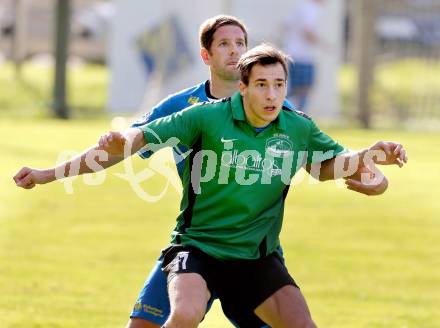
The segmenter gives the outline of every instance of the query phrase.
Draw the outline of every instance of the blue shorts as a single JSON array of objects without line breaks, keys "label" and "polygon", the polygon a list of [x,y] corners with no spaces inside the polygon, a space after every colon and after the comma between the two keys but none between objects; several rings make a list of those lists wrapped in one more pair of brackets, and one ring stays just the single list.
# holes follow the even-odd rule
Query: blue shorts
[{"label": "blue shorts", "polygon": [[162,258],[159,258],[147,279],[139,295],[132,312],[129,318],[141,318],[155,323],[162,326],[165,322],[169,315],[170,311],[169,297],[168,296],[166,275],[161,270]]},{"label": "blue shorts", "polygon": [[313,85],[315,78],[315,68],[313,64],[309,63],[300,63],[302,62],[292,63],[290,61],[289,66],[289,82],[288,80],[289,87],[292,91],[296,88],[306,87],[310,87]]},{"label": "blue shorts", "polygon": [[[169,297],[167,287],[167,278],[165,273],[161,269],[163,259],[161,255],[157,261],[156,264],[145,282],[132,311],[129,318],[140,318],[157,324],[161,326],[165,323],[170,313]],[[212,296],[208,303],[206,313],[211,308],[213,301],[218,297]]]}]

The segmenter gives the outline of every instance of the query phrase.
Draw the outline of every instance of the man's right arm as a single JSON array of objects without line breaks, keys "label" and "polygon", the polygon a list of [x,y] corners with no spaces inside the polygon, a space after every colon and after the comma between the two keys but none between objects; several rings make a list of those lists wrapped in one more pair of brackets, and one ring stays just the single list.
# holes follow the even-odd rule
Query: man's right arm
[{"label": "man's right arm", "polygon": [[126,157],[130,156],[146,144],[141,130],[137,128],[132,128],[119,132],[110,132],[100,137],[99,143],[89,148],[79,155],[52,168],[46,169],[36,169],[27,167],[23,167],[13,178],[17,186],[27,189],[31,189],[37,184],[43,184],[51,182],[58,179],[89,173],[97,172],[112,166],[120,162]]}]

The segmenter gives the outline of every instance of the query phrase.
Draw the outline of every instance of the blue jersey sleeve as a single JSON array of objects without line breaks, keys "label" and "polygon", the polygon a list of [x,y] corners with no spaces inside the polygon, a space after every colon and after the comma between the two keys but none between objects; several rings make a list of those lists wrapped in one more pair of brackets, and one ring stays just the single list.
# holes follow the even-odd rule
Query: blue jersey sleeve
[{"label": "blue jersey sleeve", "polygon": [[[140,127],[153,121],[159,118],[165,117],[173,114],[176,110],[176,104],[173,104],[172,99],[168,97],[162,101],[155,106],[151,111],[145,114],[139,119],[134,122],[130,127]],[[152,151],[139,151],[138,154],[141,158],[148,158],[152,155]]]},{"label": "blue jersey sleeve", "polygon": [[283,107],[285,107],[293,111],[294,109],[295,111],[295,107],[287,98],[284,100]]},{"label": "blue jersey sleeve", "polygon": [[[132,127],[139,127],[152,122],[157,119],[169,116],[186,108],[196,103],[208,100],[205,90],[207,81],[199,83],[199,84],[181,91],[177,93],[170,95],[156,105],[150,112],[143,115],[142,117],[132,124]],[[183,145],[179,145],[174,148],[174,155],[179,173],[183,170],[183,164],[181,154],[185,153],[187,149]],[[148,158],[152,155],[152,151],[141,151],[137,152],[141,158]]]}]

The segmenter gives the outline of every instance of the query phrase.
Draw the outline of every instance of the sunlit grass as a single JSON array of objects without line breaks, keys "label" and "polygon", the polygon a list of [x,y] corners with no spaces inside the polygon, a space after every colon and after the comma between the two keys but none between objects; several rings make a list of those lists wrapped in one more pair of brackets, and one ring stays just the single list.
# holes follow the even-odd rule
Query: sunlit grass
[{"label": "sunlit grass", "polygon": [[[396,126],[396,123],[406,123],[405,128],[415,124],[421,126],[425,130],[440,126],[440,78],[440,62],[432,60],[420,60],[410,58],[380,63],[375,68],[375,76],[370,97],[374,126]],[[353,65],[345,65],[340,69],[339,82],[341,97],[341,110],[345,116],[354,119],[356,115],[356,73]],[[437,124],[435,126],[428,120],[436,120]]]},{"label": "sunlit grass", "polygon": [[[144,280],[162,248],[166,246],[178,210],[179,194],[172,187],[159,203],[146,203],[137,196],[128,183],[112,174],[125,172],[122,164],[111,169],[102,185],[94,186],[86,185],[82,177],[73,181],[74,194],[67,194],[62,184],[57,182],[27,191],[15,187],[11,177],[23,165],[38,167],[52,166],[62,150],[81,150],[95,142],[100,134],[110,128],[109,123],[103,120],[63,122],[52,120],[25,120],[1,119],[0,123],[2,160],[0,166],[0,312],[1,327],[123,327]],[[305,294],[314,317],[320,327],[349,328],[355,327],[436,328],[439,322],[440,294],[440,251],[438,244],[440,237],[440,201],[440,180],[436,171],[440,160],[440,134],[385,131],[376,132],[351,129],[327,131],[337,140],[354,149],[368,145],[379,139],[401,141],[409,151],[410,160],[405,168],[385,167],[390,183],[387,193],[379,197],[365,197],[340,188],[333,182],[314,184],[304,183],[291,189],[288,196],[282,238],[288,267]],[[217,305],[207,316],[201,326],[209,328],[230,327]],[[141,185],[151,194],[160,192],[167,182],[162,176],[155,176]],[[149,164],[135,158],[136,173]]]},{"label": "sunlit grass", "polygon": [[[5,117],[49,117],[54,115],[51,108],[53,100],[53,81],[54,71],[52,66],[48,65],[29,63],[24,64],[18,74],[12,64],[8,63],[4,64],[0,64],[0,118]],[[109,74],[106,67],[98,65],[78,65],[76,66],[69,66],[68,74],[67,89],[67,99],[70,110],[71,116],[76,118],[101,116],[105,114],[105,108],[107,104],[107,89],[109,78]]]}]

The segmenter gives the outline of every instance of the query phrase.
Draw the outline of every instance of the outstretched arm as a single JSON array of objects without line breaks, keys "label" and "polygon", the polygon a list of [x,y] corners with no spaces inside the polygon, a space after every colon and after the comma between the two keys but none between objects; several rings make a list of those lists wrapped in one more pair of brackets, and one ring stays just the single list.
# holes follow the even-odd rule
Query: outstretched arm
[{"label": "outstretched arm", "polygon": [[44,169],[39,169],[23,167],[13,178],[17,186],[27,189],[33,188],[37,184],[43,184],[51,182],[57,179],[89,173],[97,172],[117,164],[125,158],[131,155],[141,148],[146,144],[141,130],[137,128],[131,128],[120,132],[110,132],[100,137],[99,143],[91,147],[79,155],[52,168]]}]

